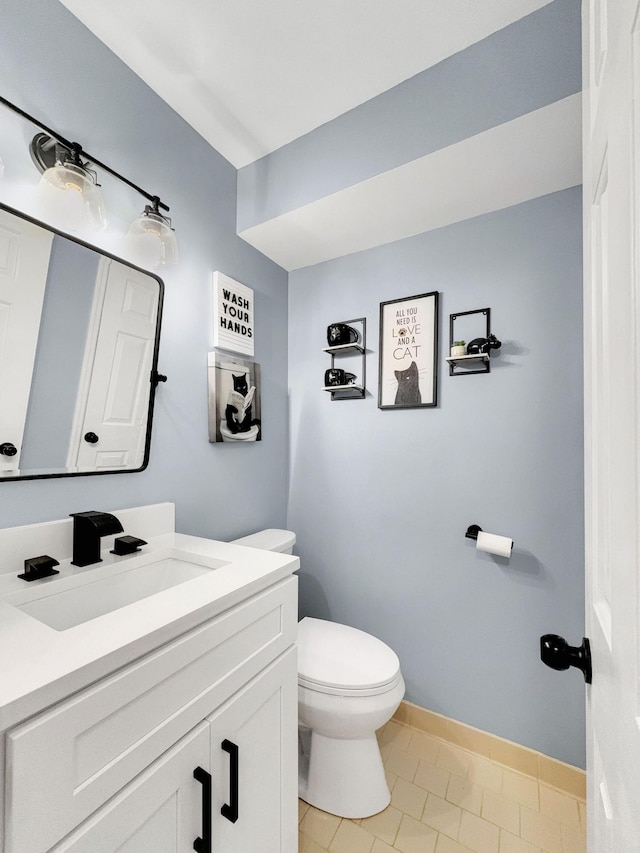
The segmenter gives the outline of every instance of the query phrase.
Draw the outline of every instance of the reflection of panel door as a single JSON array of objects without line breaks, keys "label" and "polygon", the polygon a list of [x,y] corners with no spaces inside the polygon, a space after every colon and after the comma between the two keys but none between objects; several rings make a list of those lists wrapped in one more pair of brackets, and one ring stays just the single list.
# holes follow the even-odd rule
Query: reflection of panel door
[{"label": "reflection of panel door", "polygon": [[37,342],[53,234],[31,223],[0,210],[0,444],[12,443],[19,452],[13,457],[0,454],[0,475],[19,469],[19,461]]},{"label": "reflection of panel door", "polygon": [[[78,470],[133,469],[141,466],[144,454],[151,371],[155,338],[159,291],[156,279],[105,257],[99,268],[93,328],[88,337],[83,374],[84,393],[80,393],[69,466],[78,466]],[[88,433],[98,438],[93,443],[84,439]]]}]

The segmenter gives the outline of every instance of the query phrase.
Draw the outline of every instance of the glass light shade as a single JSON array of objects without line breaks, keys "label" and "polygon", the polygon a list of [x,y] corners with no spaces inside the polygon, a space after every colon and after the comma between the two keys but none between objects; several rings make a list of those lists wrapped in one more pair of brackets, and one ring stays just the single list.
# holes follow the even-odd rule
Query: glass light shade
[{"label": "glass light shade", "polygon": [[56,226],[72,232],[86,232],[103,230],[108,223],[102,195],[93,175],[86,169],[79,165],[69,162],[57,164],[44,172],[37,189],[37,201],[44,215]]},{"label": "glass light shade", "polygon": [[177,243],[174,230],[170,226],[168,219],[160,214],[146,208],[144,213],[139,216],[131,225],[127,234],[127,245],[133,260],[141,266],[152,269],[176,264],[178,260],[178,254]]},{"label": "glass light shade", "polygon": [[4,168],[5,170],[4,164],[1,158],[0,159],[0,178],[2,178],[4,174]]}]

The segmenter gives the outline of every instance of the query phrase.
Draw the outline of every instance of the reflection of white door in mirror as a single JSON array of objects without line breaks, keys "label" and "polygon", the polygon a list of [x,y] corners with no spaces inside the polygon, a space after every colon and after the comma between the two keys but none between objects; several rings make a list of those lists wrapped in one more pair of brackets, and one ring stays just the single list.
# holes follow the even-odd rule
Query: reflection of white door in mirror
[{"label": "reflection of white door in mirror", "polygon": [[85,351],[68,461],[69,471],[131,470],[141,466],[144,458],[147,418],[159,296],[157,281],[146,274],[104,256],[100,261],[91,320]]},{"label": "reflection of white door in mirror", "polygon": [[18,470],[38,337],[53,234],[27,221],[0,210],[0,387],[3,391],[0,406],[0,445],[7,444],[16,447],[15,456],[0,454],[0,474],[5,477]]}]

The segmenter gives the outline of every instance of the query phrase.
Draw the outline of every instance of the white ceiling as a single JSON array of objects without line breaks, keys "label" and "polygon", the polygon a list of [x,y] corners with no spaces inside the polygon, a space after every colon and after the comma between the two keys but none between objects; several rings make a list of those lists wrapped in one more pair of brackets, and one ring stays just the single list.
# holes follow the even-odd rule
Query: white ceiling
[{"label": "white ceiling", "polygon": [[580,184],[581,180],[581,97],[578,93],[365,181],[240,232],[242,238],[289,271],[388,243],[510,206]]},{"label": "white ceiling", "polygon": [[74,14],[229,161],[238,168],[274,150],[528,14],[548,4],[549,0],[118,0],[60,0]]},{"label": "white ceiling", "polygon": [[[237,169],[267,154],[546,5],[553,0],[108,0],[59,0]],[[239,232],[242,238],[289,271],[390,242],[522,202],[581,183],[581,133],[580,98],[577,94],[268,220]]]}]

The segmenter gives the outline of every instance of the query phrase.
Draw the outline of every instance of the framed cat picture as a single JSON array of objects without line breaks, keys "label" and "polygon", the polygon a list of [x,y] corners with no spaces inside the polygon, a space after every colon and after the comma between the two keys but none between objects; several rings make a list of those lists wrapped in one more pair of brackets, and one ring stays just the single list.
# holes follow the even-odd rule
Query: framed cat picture
[{"label": "framed cat picture", "polygon": [[210,351],[208,355],[208,407],[209,439],[211,443],[223,442],[230,443],[261,441],[262,433],[261,403],[260,396],[260,365],[255,362]]},{"label": "framed cat picture", "polygon": [[439,298],[438,291],[380,303],[379,372],[378,407],[382,409],[433,407],[437,405],[437,369]]}]

